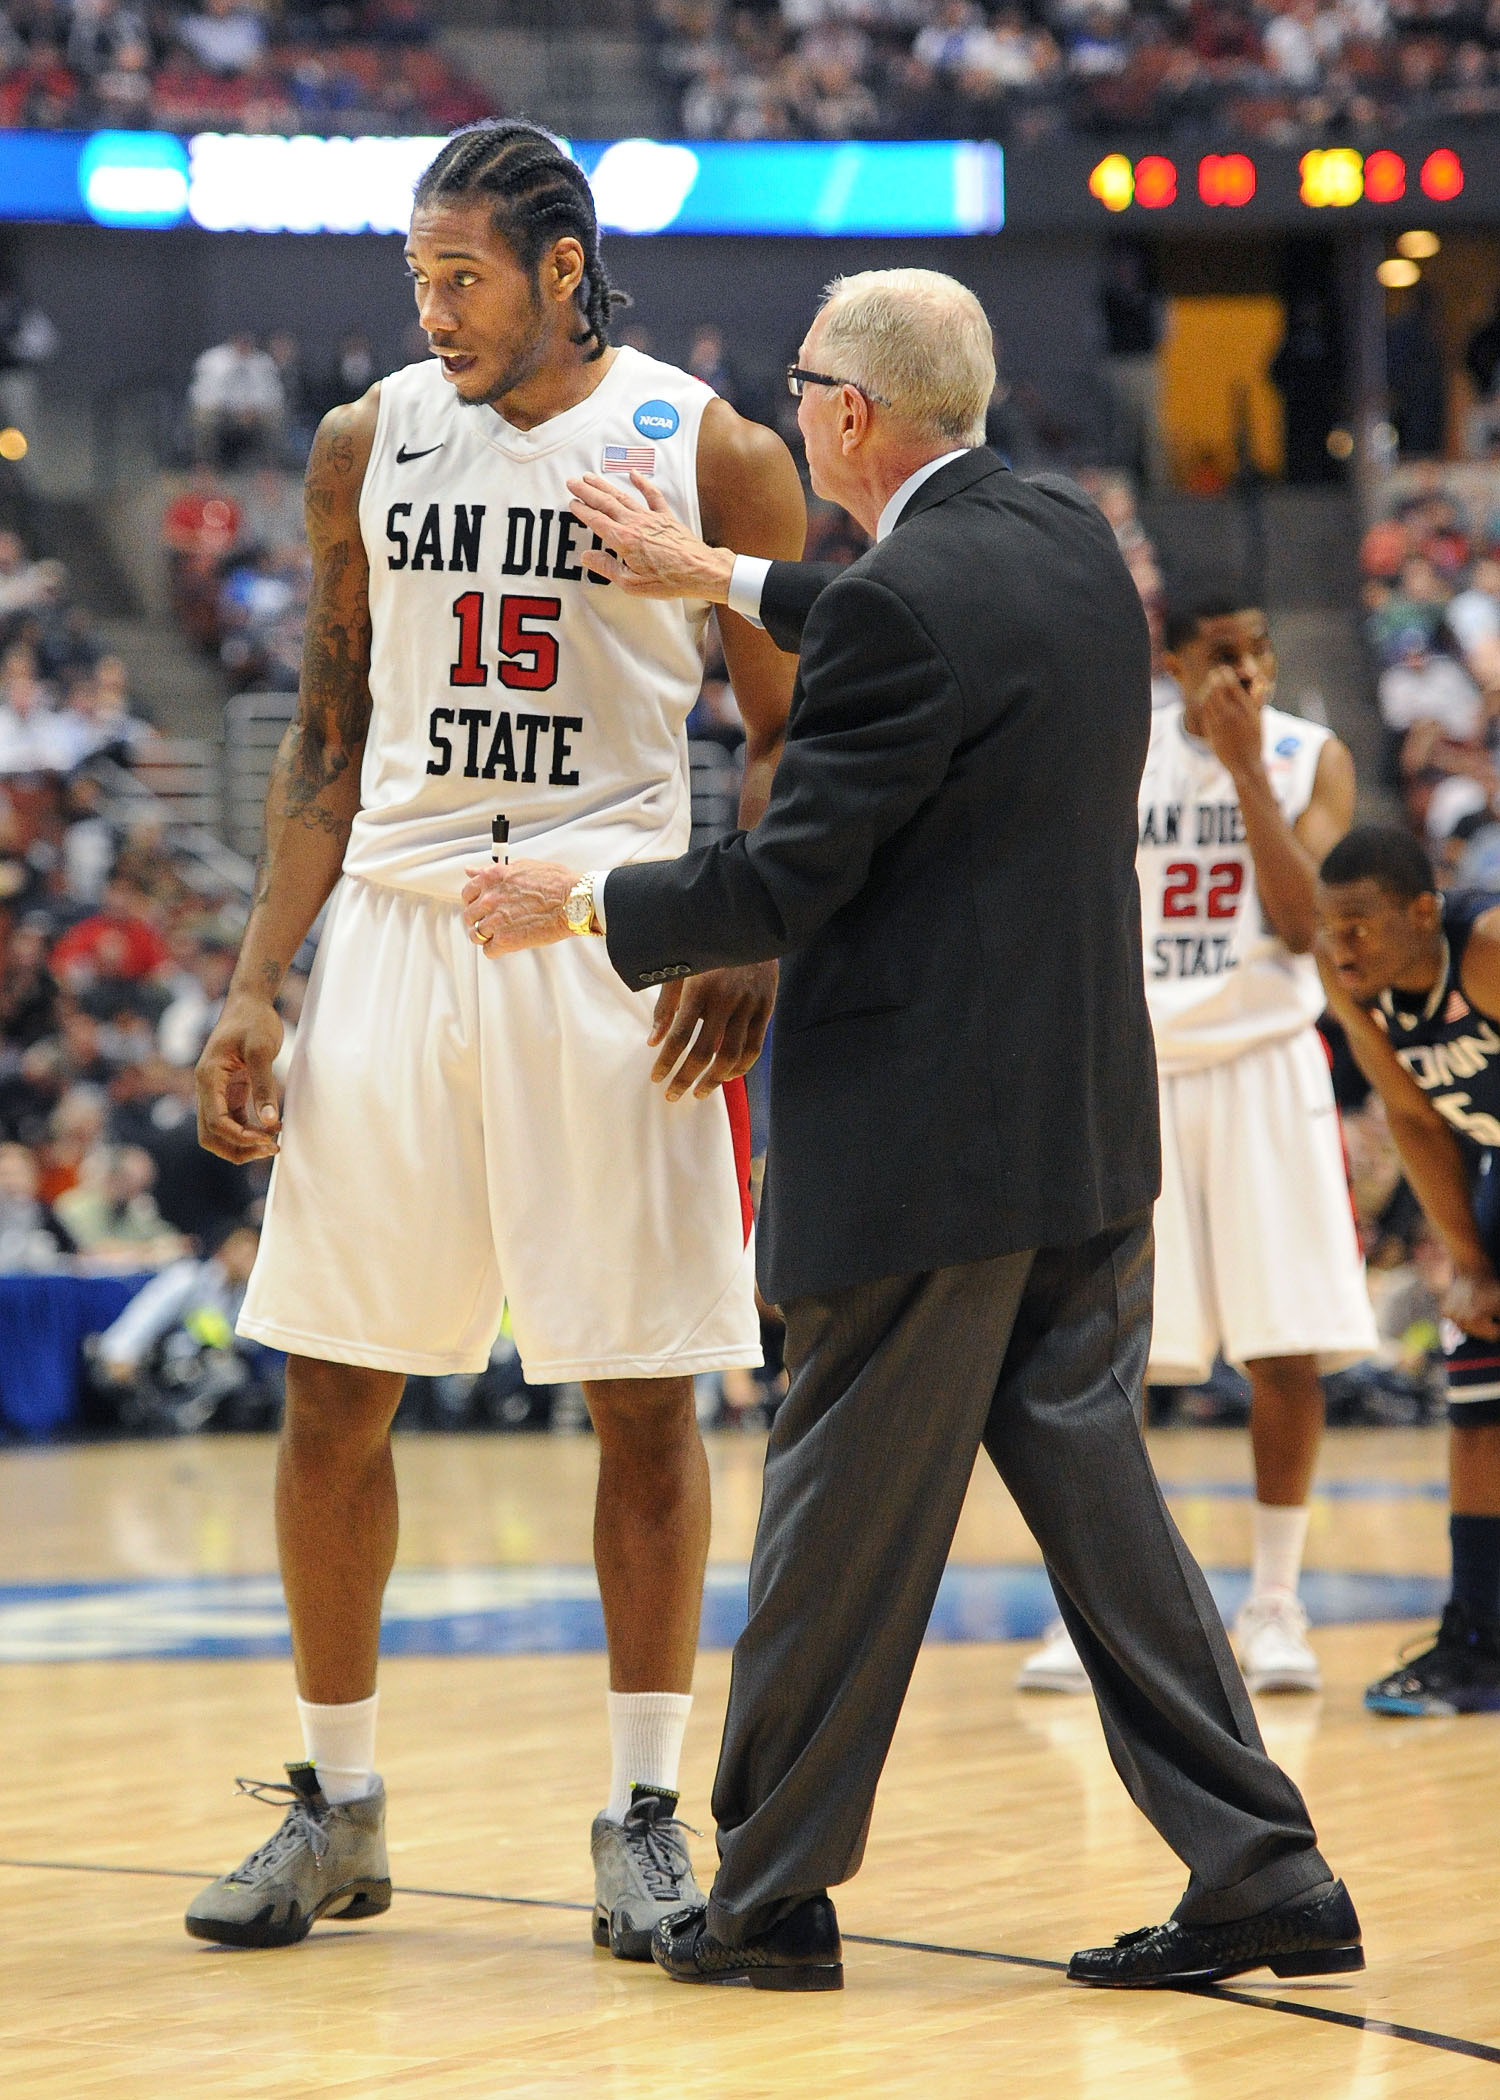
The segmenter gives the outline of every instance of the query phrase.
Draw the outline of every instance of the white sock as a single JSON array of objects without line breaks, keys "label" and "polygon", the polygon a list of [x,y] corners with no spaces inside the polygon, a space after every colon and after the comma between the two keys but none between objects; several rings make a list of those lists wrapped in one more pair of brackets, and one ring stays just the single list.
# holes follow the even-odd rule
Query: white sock
[{"label": "white sock", "polygon": [[297,1703],[306,1755],[316,1768],[318,1781],[326,1798],[334,1804],[360,1799],[373,1790],[375,1780],[374,1753],[379,1692],[362,1701],[336,1704],[315,1704],[298,1697]]},{"label": "white sock", "polygon": [[614,1821],[622,1822],[630,1805],[632,1785],[639,1783],[676,1791],[682,1746],[692,1703],[692,1695],[661,1692],[619,1694],[607,1693],[612,1763],[610,1796],[605,1813]]},{"label": "white sock", "polygon": [[1258,1597],[1272,1591],[1297,1592],[1309,1520],[1307,1505],[1293,1506],[1266,1505],[1257,1501],[1254,1507],[1252,1595]]}]

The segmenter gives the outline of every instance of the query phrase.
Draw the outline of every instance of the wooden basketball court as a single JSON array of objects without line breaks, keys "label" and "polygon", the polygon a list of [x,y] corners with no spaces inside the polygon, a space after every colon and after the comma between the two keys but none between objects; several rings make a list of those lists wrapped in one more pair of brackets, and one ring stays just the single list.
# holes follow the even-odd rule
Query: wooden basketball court
[{"label": "wooden basketball court", "polygon": [[[979,1472],[882,1790],[863,1874],[836,1897],[848,1944],[842,1997],[682,1989],[590,1946],[588,1826],[605,1793],[604,1667],[587,1570],[594,1449],[588,1437],[403,1438],[397,1446],[405,1522],[382,1685],[381,1762],[391,1795],[392,1913],[361,1928],[321,1927],[298,1949],[246,1954],[189,1941],[179,1919],[191,1891],[268,1834],[277,1812],[234,1797],[233,1774],[273,1779],[298,1746],[273,1576],[269,1439],[232,1439],[9,1452],[0,1457],[0,2088],[7,2098],[398,2095],[841,2100],[899,2094],[1045,2096],[1050,2100],[1375,2100],[1500,2094],[1500,1716],[1406,1723],[1366,1715],[1360,1691],[1435,1614],[1446,1563],[1443,1431],[1344,1432],[1329,1438],[1309,1548],[1312,1596],[1326,1692],[1259,1703],[1268,1743],[1307,1791],[1326,1851],[1350,1884],[1366,1925],[1366,1974],[1302,1987],[1259,1978],[1208,1994],[1094,1994],[1064,1984],[1070,1950],[1166,1915],[1184,1878],[1112,1774],[1091,1701],[1013,1693],[1018,1658],[1046,1606],[1033,1546],[987,1467]],[[1191,1544],[1211,1570],[1244,1569],[1249,1546],[1248,1450],[1238,1433],[1180,1429],[1153,1437],[1157,1465]],[[706,1638],[732,1631],[759,1497],[759,1441],[714,1439],[716,1515]],[[729,1657],[713,1645],[701,1655],[682,1812],[704,1829]]]}]

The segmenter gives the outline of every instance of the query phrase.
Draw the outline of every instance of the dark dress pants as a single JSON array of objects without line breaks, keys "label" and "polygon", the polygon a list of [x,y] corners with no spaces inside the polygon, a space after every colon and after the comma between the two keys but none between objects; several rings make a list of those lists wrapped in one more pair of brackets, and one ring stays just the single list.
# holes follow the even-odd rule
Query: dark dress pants
[{"label": "dark dress pants", "polygon": [[750,1618],[734,1652],[730,1700],[713,1801],[722,1863],[709,1900],[709,1927],[730,1945],[764,1932],[801,1899],[851,1878],[861,1861],[873,1800],[982,1441],[1042,1550],[1058,1604],[1094,1687],[1111,1756],[1130,1795],[1191,1872],[1177,1916],[1194,1924],[1233,1920],[1329,1880],[1299,1791],[1267,1755],[1214,1602],[1163,1501],[1138,1426],[1151,1320],[1153,1249],[1149,1211],[1078,1245],[1021,1253],[877,1282],[786,1307],[791,1388],[771,1433],[750,1580]]}]

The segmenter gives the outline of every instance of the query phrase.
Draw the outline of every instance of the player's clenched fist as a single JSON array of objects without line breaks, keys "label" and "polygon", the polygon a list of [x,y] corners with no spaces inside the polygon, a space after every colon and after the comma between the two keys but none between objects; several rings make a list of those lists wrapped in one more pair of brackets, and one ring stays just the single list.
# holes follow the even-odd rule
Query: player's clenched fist
[{"label": "player's clenched fist", "polygon": [[195,1067],[199,1141],[206,1149],[238,1165],[274,1155],[278,1149],[281,1121],[272,1069],[285,1033],[281,1017],[269,1002],[231,996]]}]

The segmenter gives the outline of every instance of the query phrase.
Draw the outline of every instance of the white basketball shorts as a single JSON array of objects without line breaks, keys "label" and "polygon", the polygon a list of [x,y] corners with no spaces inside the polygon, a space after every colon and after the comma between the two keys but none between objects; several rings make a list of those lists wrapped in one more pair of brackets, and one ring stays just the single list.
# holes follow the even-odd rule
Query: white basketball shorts
[{"label": "white basketball shorts", "polygon": [[457,906],[345,877],[330,907],[293,1053],[261,1246],[238,1323],[241,1334],[297,1355],[413,1374],[476,1371],[485,1365],[507,1301],[524,1370],[532,1383],[680,1375],[761,1363],[748,1194],[748,1121],[742,1084],[671,1104],[648,1076],[655,1054],[646,1047],[655,994],[630,992],[611,968],[602,939],[576,939],[524,954],[489,957],[467,937]]},{"label": "white basketball shorts", "polygon": [[1326,1373],[1375,1353],[1377,1342],[1350,1196],[1340,1127],[1322,1038],[1312,1027],[1209,1068],[1160,1077],[1164,1188],[1155,1211],[1156,1273],[1150,1380],[1165,1384],[1195,1384],[1207,1376],[1217,1353],[1238,1366],[1260,1357],[1312,1355]]}]

